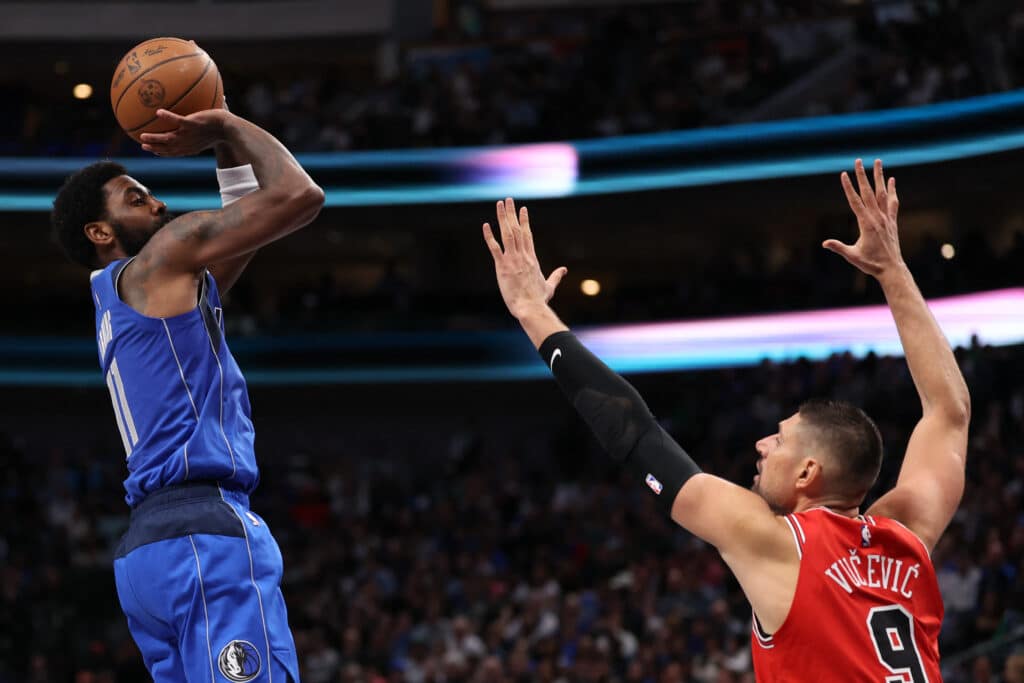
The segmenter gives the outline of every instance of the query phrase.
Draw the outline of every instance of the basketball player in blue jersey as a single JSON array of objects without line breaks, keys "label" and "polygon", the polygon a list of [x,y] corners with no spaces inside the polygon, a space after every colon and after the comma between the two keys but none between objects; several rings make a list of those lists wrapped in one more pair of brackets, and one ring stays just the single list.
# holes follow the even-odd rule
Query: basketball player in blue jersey
[{"label": "basketball player in blue jersey", "polygon": [[167,133],[142,135],[143,148],[160,156],[184,156],[215,148],[223,209],[193,212],[172,219],[163,202],[118,164],[99,161],[69,176],[54,202],[52,222],[56,238],[71,259],[90,268],[100,362],[127,457],[126,500],[132,509],[130,526],[115,554],[114,568],[119,599],[150,674],[157,683],[211,681],[286,683],[299,681],[297,659],[281,591],[282,561],[280,551],[265,522],[249,509],[248,498],[259,480],[246,384],[225,340],[220,296],[233,285],[257,249],[310,223],[321,209],[325,195],[275,137],[225,110],[203,111],[184,117],[162,110],[157,115],[177,127]]}]

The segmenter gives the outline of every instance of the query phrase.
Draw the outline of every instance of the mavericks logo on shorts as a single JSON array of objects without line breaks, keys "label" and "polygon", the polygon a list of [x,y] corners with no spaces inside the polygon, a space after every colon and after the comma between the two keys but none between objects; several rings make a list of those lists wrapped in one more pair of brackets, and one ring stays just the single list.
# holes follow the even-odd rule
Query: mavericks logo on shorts
[{"label": "mavericks logo on shorts", "polygon": [[258,676],[261,670],[261,660],[258,652],[252,643],[241,640],[232,640],[222,649],[218,657],[218,666],[221,673],[231,682],[242,683],[252,680]]}]

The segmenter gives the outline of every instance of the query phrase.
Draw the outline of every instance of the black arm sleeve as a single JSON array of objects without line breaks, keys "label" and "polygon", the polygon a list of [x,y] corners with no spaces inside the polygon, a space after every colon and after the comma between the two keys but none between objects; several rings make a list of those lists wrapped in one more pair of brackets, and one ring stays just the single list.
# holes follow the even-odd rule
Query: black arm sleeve
[{"label": "black arm sleeve", "polygon": [[694,461],[660,426],[635,388],[584,347],[570,331],[552,334],[541,345],[540,354],[550,368],[563,392],[590,428],[604,450],[614,459],[621,462],[645,484],[663,510],[669,514],[677,493],[689,478],[701,471]]}]

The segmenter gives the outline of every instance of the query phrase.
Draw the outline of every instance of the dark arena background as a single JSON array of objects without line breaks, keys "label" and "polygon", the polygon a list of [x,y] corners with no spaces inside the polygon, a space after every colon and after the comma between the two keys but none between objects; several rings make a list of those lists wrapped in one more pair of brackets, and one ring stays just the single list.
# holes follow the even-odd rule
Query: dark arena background
[{"label": "dark arena background", "polygon": [[[638,387],[661,422],[705,470],[748,486],[755,471],[755,443],[809,396],[836,396],[862,406],[881,427],[887,459],[869,502],[892,485],[920,407],[878,285],[820,246],[827,237],[853,241],[857,233],[838,180],[856,157],[882,158],[899,181],[903,254],[955,349],[974,403],[964,501],[933,556],[946,610],[940,643],[947,683],[1024,683],[1024,19],[1017,0],[681,0],[670,2],[579,0],[101,0],[0,2],[0,304],[0,683],[122,683],[149,680],[117,602],[112,553],[127,525],[124,452],[97,359],[88,277],[49,240],[48,209],[65,175],[94,159],[118,158],[176,213],[219,206],[213,156],[157,160],[119,131],[107,95],[113,67],[130,46],[155,35],[194,39],[217,61],[230,109],[275,133],[326,191],[327,204],[314,224],[261,251],[224,304],[228,339],[250,385],[261,479],[252,503],[272,528],[284,554],[284,593],[306,683],[362,683],[751,683],[750,605],[714,549],[667,521],[604,456],[502,304],[479,229],[506,195],[528,205],[543,269],[570,268],[552,306],[583,340]],[[873,307],[868,318],[850,316],[850,307]]]}]

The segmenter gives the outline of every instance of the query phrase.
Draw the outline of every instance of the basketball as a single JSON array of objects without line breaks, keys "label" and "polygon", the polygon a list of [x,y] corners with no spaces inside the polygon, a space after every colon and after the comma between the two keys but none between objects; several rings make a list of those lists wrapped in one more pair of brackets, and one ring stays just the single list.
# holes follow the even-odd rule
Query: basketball
[{"label": "basketball", "polygon": [[133,47],[119,62],[112,78],[110,93],[114,115],[122,129],[135,140],[144,132],[155,133],[169,130],[174,126],[157,118],[156,111],[161,108],[183,115],[223,106],[223,88],[218,68],[209,55],[193,41],[170,37],[164,37],[147,40]]}]

